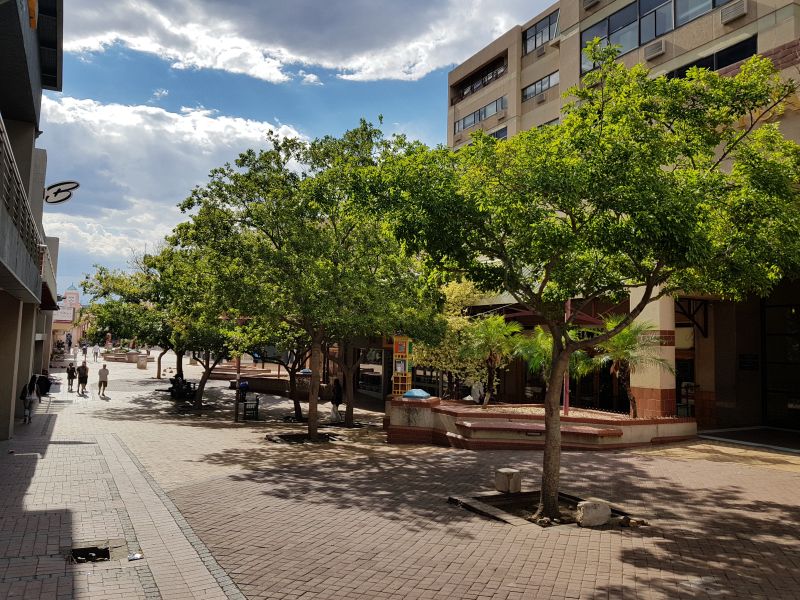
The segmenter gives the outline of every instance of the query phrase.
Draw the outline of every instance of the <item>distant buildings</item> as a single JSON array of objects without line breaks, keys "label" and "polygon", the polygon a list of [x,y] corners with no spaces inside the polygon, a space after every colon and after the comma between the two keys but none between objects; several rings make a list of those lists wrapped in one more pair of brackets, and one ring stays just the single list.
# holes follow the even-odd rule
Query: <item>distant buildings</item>
[{"label": "distant buildings", "polygon": [[[643,63],[655,74],[680,75],[695,64],[732,75],[742,61],[757,53],[772,59],[784,76],[797,79],[800,62],[800,5],[794,0],[565,0],[555,3],[524,24],[514,27],[449,73],[448,144],[456,149],[469,143],[471,132],[479,128],[502,140],[521,131],[558,122],[564,92],[594,67],[582,57],[582,47],[595,37],[622,46],[621,61],[628,65]],[[768,425],[800,429],[800,284],[786,281],[770,297],[732,304],[710,296],[666,298],[650,305],[642,316],[660,330],[663,356],[675,366],[676,375],[640,369],[631,377],[641,416],[694,415],[701,427]],[[572,389],[572,404],[621,409],[614,380],[607,372],[581,382]],[[518,363],[507,371],[500,389],[502,400],[513,401],[535,400],[541,389],[524,367]],[[800,141],[800,102],[794,97],[781,121],[781,130],[789,137]],[[510,317],[532,326],[537,319],[520,308],[507,308]],[[597,313],[612,307],[596,307],[585,316],[589,322]]]},{"label": "distant buildings", "polygon": [[39,133],[42,89],[60,90],[62,66],[62,22],[63,0],[0,0],[0,440],[13,437],[15,417],[21,418],[22,406],[18,398],[21,389],[31,376],[47,368],[52,347],[52,311],[57,310],[56,270],[58,255],[58,238],[46,236],[42,223],[47,153],[35,145]]}]

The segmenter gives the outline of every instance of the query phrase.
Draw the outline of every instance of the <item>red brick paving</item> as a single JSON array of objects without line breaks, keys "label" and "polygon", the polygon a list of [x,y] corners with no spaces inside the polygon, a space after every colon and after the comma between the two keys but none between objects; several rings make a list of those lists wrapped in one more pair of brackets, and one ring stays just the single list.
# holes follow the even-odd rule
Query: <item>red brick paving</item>
[{"label": "red brick paving", "polygon": [[[421,446],[386,446],[375,414],[376,427],[340,433],[341,442],[310,447],[268,444],[263,435],[292,428],[282,424],[229,424],[225,413],[202,418],[174,415],[170,402],[152,389],[165,385],[143,380],[140,372],[123,365],[112,366],[111,401],[92,400],[53,407],[47,436],[20,436],[0,448],[0,597],[143,597],[154,581],[127,564],[81,572],[49,557],[55,547],[78,536],[123,537],[131,532],[120,515],[128,514],[137,537],[159,533],[167,552],[158,559],[174,563],[178,573],[158,572],[156,560],[147,560],[161,597],[205,597],[203,583],[186,592],[195,580],[215,585],[212,570],[201,560],[188,567],[185,557],[203,558],[203,545],[247,598],[412,599],[647,598],[800,598],[800,458],[774,453],[738,450],[714,443],[692,443],[647,452],[565,453],[562,489],[577,495],[605,497],[651,522],[647,528],[592,531],[571,526],[543,529],[532,526],[514,527],[479,517],[446,503],[447,496],[487,488],[496,466],[520,467],[527,485],[536,484],[541,456],[538,452],[488,451],[479,453]],[[291,411],[288,405],[269,402],[268,417]],[[16,444],[23,456],[6,457],[6,446]],[[150,494],[140,508],[130,495]],[[88,444],[47,444],[51,442],[93,441]],[[43,427],[41,414],[35,416],[33,428]],[[193,533],[201,539],[201,547],[191,543]],[[220,400],[231,392],[215,390]],[[180,514],[168,512],[173,501]],[[171,551],[168,541],[181,542]]]}]

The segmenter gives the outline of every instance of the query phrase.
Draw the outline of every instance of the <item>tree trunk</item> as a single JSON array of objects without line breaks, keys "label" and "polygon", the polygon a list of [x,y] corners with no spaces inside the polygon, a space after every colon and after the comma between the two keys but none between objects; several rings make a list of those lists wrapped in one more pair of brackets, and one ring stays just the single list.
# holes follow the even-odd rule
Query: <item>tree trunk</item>
[{"label": "tree trunk", "polygon": [[184,378],[183,369],[183,361],[184,351],[176,351],[176,375],[181,378]]},{"label": "tree trunk", "polygon": [[297,368],[287,369],[289,376],[289,396],[293,403],[295,420],[301,423],[303,418],[302,413],[302,409],[300,400],[297,395],[297,382],[296,378]]},{"label": "tree trunk", "polygon": [[483,407],[487,408],[494,394],[494,390],[495,368],[492,360],[487,361],[487,384],[486,389],[484,394]]},{"label": "tree trunk", "polygon": [[162,361],[162,357],[167,353],[169,349],[163,349],[157,358],[157,374],[156,378],[161,380],[162,376],[162,372],[161,367]]},{"label": "tree trunk", "polygon": [[569,355],[565,350],[554,348],[553,354],[554,358],[551,367],[551,372],[545,397],[545,441],[540,500],[536,514],[536,518],[547,517],[551,519],[560,517],[558,501],[560,474],[561,438],[560,421],[560,401],[563,385],[564,375],[568,367]]},{"label": "tree trunk", "polygon": [[311,441],[318,441],[318,401],[322,364],[322,344],[320,339],[316,339],[312,342],[311,363],[312,372],[309,393],[308,422],[308,436]]}]

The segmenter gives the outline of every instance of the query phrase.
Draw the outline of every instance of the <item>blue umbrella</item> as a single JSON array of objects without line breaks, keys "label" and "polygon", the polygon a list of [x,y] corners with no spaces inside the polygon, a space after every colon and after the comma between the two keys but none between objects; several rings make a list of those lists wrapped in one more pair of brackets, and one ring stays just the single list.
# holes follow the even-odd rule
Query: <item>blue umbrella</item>
[{"label": "blue umbrella", "polygon": [[408,391],[403,395],[404,398],[417,399],[426,399],[432,396],[424,390],[420,389],[412,389]]}]

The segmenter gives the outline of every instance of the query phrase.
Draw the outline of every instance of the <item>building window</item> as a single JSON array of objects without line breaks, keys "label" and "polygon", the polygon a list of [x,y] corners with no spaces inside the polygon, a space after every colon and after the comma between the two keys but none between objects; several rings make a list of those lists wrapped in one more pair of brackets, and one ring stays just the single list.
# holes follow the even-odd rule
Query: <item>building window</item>
[{"label": "building window", "polygon": [[464,98],[481,89],[504,74],[507,70],[507,64],[505,56],[495,60],[484,69],[453,87],[454,91],[452,104],[455,104]]},{"label": "building window", "polygon": [[[581,33],[581,48],[584,49],[588,43],[595,38],[600,38],[602,46],[609,44],[621,46],[622,55],[672,30],[729,2],[731,0],[638,0],[616,12],[605,19],[589,27]],[[586,73],[597,66],[586,59],[581,50],[581,72]]]},{"label": "building window", "polygon": [[488,134],[490,136],[496,139],[503,140],[507,139],[507,127],[502,127],[504,128],[499,129]]},{"label": "building window", "polygon": [[640,24],[640,43],[644,44],[654,39],[667,33],[673,29],[673,7],[672,0],[665,2],[662,0],[640,0],[639,4]]},{"label": "building window", "polygon": [[559,11],[557,10],[545,17],[528,29],[523,32],[523,43],[524,53],[527,54],[558,36],[558,25]]},{"label": "building window", "polygon": [[498,112],[507,108],[507,97],[503,96],[472,113],[456,121],[454,125],[454,132],[458,133],[473,126],[478,123],[494,115]]},{"label": "building window", "polygon": [[693,67],[706,68],[710,70],[718,70],[734,64],[750,57],[757,53],[757,35],[721,50],[709,56],[700,59],[667,73],[668,78],[684,77],[689,69]]},{"label": "building window", "polygon": [[539,128],[547,127],[549,126],[558,125],[559,123],[559,118],[555,118],[555,119],[549,121],[542,124],[537,127]]},{"label": "building window", "polygon": [[532,98],[540,94],[559,83],[559,71],[557,71],[545,77],[526,87],[522,91],[522,98],[523,102]]}]

